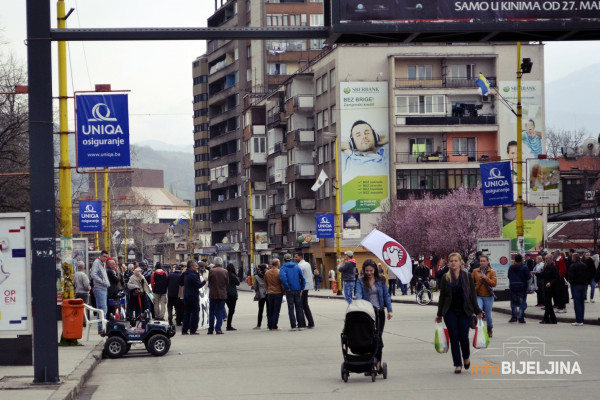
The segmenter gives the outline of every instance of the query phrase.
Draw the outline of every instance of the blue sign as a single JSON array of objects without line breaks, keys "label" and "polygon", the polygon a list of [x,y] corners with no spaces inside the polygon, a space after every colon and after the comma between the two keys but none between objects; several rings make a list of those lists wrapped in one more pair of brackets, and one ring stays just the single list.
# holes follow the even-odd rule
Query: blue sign
[{"label": "blue sign", "polygon": [[483,196],[483,205],[488,206],[512,205],[514,202],[513,195],[512,172],[510,161],[498,162],[481,164],[480,168]]},{"label": "blue sign", "polygon": [[128,105],[128,99],[127,94],[114,94],[106,93],[102,94],[85,95],[81,94],[76,96],[76,124],[77,146],[77,166],[85,168],[130,166],[129,126]]},{"label": "blue sign", "polygon": [[83,231],[92,232],[97,232],[102,231],[102,218],[101,201],[79,201],[79,230],[83,232]]},{"label": "blue sign", "polygon": [[334,214],[329,213],[327,214],[317,214],[316,216],[317,238],[334,238],[335,229]]}]

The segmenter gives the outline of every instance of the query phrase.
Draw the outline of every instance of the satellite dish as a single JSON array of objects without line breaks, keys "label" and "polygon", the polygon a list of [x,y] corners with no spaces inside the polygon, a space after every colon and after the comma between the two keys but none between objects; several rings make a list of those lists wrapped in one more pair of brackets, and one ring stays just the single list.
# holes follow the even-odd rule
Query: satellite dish
[{"label": "satellite dish", "polygon": [[222,176],[219,176],[217,179],[217,183],[221,184],[225,182],[226,181],[226,177]]},{"label": "satellite dish", "polygon": [[591,156],[597,156],[600,149],[600,146],[597,140],[591,139],[586,139],[581,147],[583,156],[584,155]]},{"label": "satellite dish", "polygon": [[235,252],[239,251],[239,243],[235,243],[233,246],[233,251],[237,251]]}]

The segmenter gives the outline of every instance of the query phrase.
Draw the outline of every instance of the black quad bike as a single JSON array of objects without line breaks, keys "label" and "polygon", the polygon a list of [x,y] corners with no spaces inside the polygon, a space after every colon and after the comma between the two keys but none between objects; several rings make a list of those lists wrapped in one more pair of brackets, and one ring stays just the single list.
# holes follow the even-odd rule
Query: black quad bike
[{"label": "black quad bike", "polygon": [[132,345],[143,343],[147,351],[156,356],[163,356],[169,351],[171,343],[171,339],[175,334],[175,328],[162,321],[151,321],[149,310],[137,317],[132,326],[128,321],[119,321],[112,318],[107,322],[107,326],[104,335],[107,339],[104,346],[104,355],[109,358],[119,358],[128,353]]}]

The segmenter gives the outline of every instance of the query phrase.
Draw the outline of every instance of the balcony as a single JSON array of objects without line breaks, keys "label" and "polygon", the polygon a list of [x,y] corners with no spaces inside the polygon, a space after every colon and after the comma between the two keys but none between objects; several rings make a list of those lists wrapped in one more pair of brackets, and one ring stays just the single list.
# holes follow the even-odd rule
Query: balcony
[{"label": "balcony", "polygon": [[[479,86],[475,83],[478,78],[460,78],[438,77],[432,77],[434,78],[420,80],[404,78],[395,78],[395,88],[400,89],[441,88],[475,88]],[[492,87],[496,87],[496,77],[486,77]]]},{"label": "balcony", "polygon": [[399,126],[405,125],[410,126],[417,126],[432,125],[436,126],[449,125],[497,125],[497,120],[496,115],[459,116],[433,116],[429,115],[427,116],[396,116],[396,125]]},{"label": "balcony", "polygon": [[309,145],[314,145],[315,141],[315,133],[314,129],[302,128],[287,133],[287,143],[288,149],[296,146]]},{"label": "balcony", "polygon": [[314,164],[296,164],[288,166],[287,171],[287,182],[291,182],[298,179],[314,179],[316,175],[315,174],[315,168]]},{"label": "balcony", "polygon": [[450,154],[445,152],[441,153],[433,153],[428,155],[424,153],[419,154],[415,154],[411,152],[396,152],[396,163],[432,163],[447,162],[451,163],[464,162],[479,162],[500,161],[501,159],[497,150],[488,150],[484,151],[475,151],[462,154]]},{"label": "balcony", "polygon": [[300,111],[304,110],[311,111],[313,110],[314,106],[314,96],[312,95],[298,95],[293,98],[293,105],[295,110]]},{"label": "balcony", "polygon": [[313,213],[316,209],[316,199],[312,198],[303,198],[289,199],[287,203],[289,212],[289,215],[307,213],[305,212]]}]

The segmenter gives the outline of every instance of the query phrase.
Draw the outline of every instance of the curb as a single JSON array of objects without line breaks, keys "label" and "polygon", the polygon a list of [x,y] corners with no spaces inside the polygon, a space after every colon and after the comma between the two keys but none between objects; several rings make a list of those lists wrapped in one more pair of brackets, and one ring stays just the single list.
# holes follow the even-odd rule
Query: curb
[{"label": "curb", "polygon": [[80,393],[84,385],[90,377],[96,367],[102,359],[102,354],[104,346],[104,343],[98,343],[82,362],[77,366],[73,372],[66,377],[60,388],[55,391],[49,398],[51,400],[74,400]]}]

